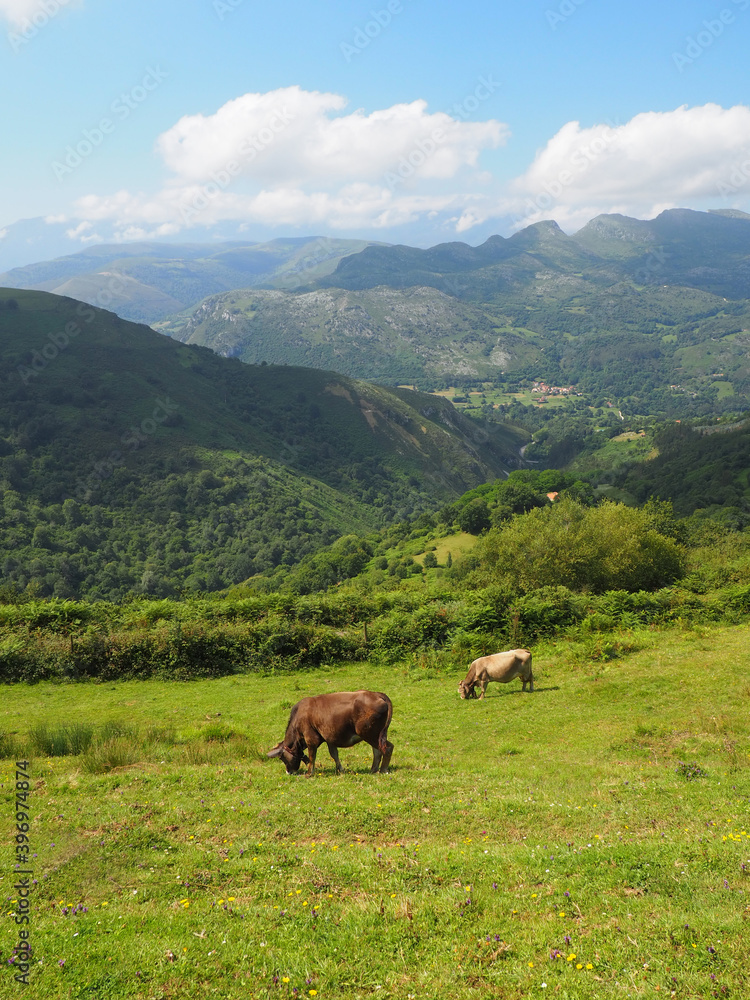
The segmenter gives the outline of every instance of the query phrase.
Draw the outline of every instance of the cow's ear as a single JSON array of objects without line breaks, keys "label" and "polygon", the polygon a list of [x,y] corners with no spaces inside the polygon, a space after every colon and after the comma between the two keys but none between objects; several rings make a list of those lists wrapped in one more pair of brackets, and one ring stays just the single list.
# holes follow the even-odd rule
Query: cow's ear
[{"label": "cow's ear", "polygon": [[276,758],[282,755],[283,748],[283,744],[280,743],[270,751],[267,753],[267,757],[272,758]]}]

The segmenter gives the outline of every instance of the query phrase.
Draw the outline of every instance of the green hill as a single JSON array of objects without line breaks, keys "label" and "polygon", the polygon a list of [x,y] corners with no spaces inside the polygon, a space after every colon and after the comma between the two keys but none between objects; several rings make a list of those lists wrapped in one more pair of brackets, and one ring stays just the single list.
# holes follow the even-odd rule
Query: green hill
[{"label": "green hill", "polygon": [[68,596],[122,597],[127,592],[175,593],[184,587],[201,590],[221,588],[278,565],[290,565],[347,531],[377,526],[428,508],[518,464],[518,448],[529,436],[505,427],[483,429],[438,397],[402,390],[394,391],[321,370],[245,365],[200,348],[182,345],[151,330],[77,301],[40,292],[0,290],[0,347],[2,383],[0,402],[0,559],[0,583]]},{"label": "green hill", "polygon": [[399,290],[383,286],[355,291],[331,288],[293,295],[279,291],[239,290],[210,297],[174,336],[181,341],[210,347],[220,354],[253,363],[300,364],[342,370],[355,377],[372,378],[395,384],[402,382],[434,383],[450,375],[478,377],[495,373],[501,364],[539,364],[543,355],[538,346],[519,331],[503,330],[504,316],[473,303],[462,302],[435,288],[421,287]]}]

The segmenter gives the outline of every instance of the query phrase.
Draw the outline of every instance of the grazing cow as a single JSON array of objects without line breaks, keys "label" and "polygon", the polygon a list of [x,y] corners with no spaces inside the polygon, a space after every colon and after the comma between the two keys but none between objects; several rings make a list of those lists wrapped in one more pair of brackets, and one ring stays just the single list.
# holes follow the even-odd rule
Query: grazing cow
[{"label": "grazing cow", "polygon": [[[372,773],[387,772],[394,747],[386,738],[392,715],[392,702],[386,694],[363,690],[354,692],[329,693],[302,699],[291,710],[284,740],[266,754],[272,758],[281,757],[289,774],[297,772],[302,761],[308,764],[307,777],[314,775],[317,748],[325,742],[339,774],[342,770],[337,748],[349,747],[365,740],[373,749]],[[309,757],[303,752],[309,749]]]},{"label": "grazing cow", "polygon": [[522,679],[522,690],[525,691],[528,682],[530,692],[533,692],[532,655],[530,651],[525,649],[516,649],[478,658],[471,663],[468,674],[459,684],[458,689],[462,699],[476,698],[475,686],[479,685],[481,689],[480,699],[484,699],[487,686],[490,681],[506,683],[518,677]]}]

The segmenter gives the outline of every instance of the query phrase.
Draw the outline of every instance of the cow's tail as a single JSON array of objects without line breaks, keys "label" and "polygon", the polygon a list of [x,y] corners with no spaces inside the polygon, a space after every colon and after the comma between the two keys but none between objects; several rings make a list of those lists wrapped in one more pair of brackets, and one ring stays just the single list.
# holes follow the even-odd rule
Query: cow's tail
[{"label": "cow's tail", "polygon": [[388,730],[392,717],[393,706],[389,697],[381,692],[381,695],[385,700],[387,704],[387,714],[385,722],[378,737],[378,746],[380,750],[384,755],[387,753],[388,745],[387,736]]}]

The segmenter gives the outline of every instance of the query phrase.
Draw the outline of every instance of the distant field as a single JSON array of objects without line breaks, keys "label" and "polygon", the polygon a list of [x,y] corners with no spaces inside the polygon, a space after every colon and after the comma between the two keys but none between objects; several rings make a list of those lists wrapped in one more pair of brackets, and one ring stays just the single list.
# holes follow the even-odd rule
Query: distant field
[{"label": "distant field", "polygon": [[543,394],[527,391],[510,393],[499,390],[488,389],[483,391],[475,390],[468,391],[453,387],[445,390],[437,390],[433,393],[452,399],[456,396],[466,397],[466,402],[455,402],[456,407],[460,409],[480,405],[483,399],[487,404],[494,405],[509,404],[515,401],[528,405],[548,407],[560,407],[569,405],[574,397],[557,395],[544,396],[545,402],[541,402],[540,398]]},{"label": "distant field", "polygon": [[[477,540],[477,536],[462,532],[432,540],[429,547],[435,546],[434,552],[439,565],[444,565],[449,553],[454,560],[459,555],[463,555],[475,545]],[[416,562],[423,563],[426,552],[422,552],[414,557]]]},{"label": "distant field", "polygon": [[[233,677],[185,684],[157,682],[5,687],[0,719],[5,746],[47,723],[47,738],[62,726],[109,728],[109,742],[75,758],[38,755],[30,762],[34,884],[29,932],[35,958],[27,998],[301,998],[572,998],[745,996],[750,974],[746,921],[750,916],[750,626],[637,632],[596,642],[555,644],[534,649],[536,693],[522,695],[519,683],[490,686],[486,701],[460,701],[455,685],[467,666],[430,652],[392,667],[361,664],[294,675]],[[305,694],[362,687],[387,691],[393,699],[393,770],[389,776],[370,776],[370,750],[359,746],[340,753],[347,773],[337,778],[324,751],[318,778],[290,777],[264,752],[282,737],[290,706]],[[5,919],[0,930],[5,998],[22,994],[7,963],[18,934],[12,863],[14,765],[2,760]]]},{"label": "distant field", "polygon": [[735,393],[734,387],[732,382],[719,380],[714,380],[713,384],[717,386],[718,391],[717,398],[720,399],[733,396]]},{"label": "distant field", "polygon": [[654,458],[658,453],[654,448],[648,437],[638,432],[626,432],[615,437],[605,439],[601,447],[594,451],[588,452],[572,461],[569,466],[569,471],[584,475],[588,474],[592,469],[601,468],[614,470],[633,462],[644,461],[649,458]]}]

